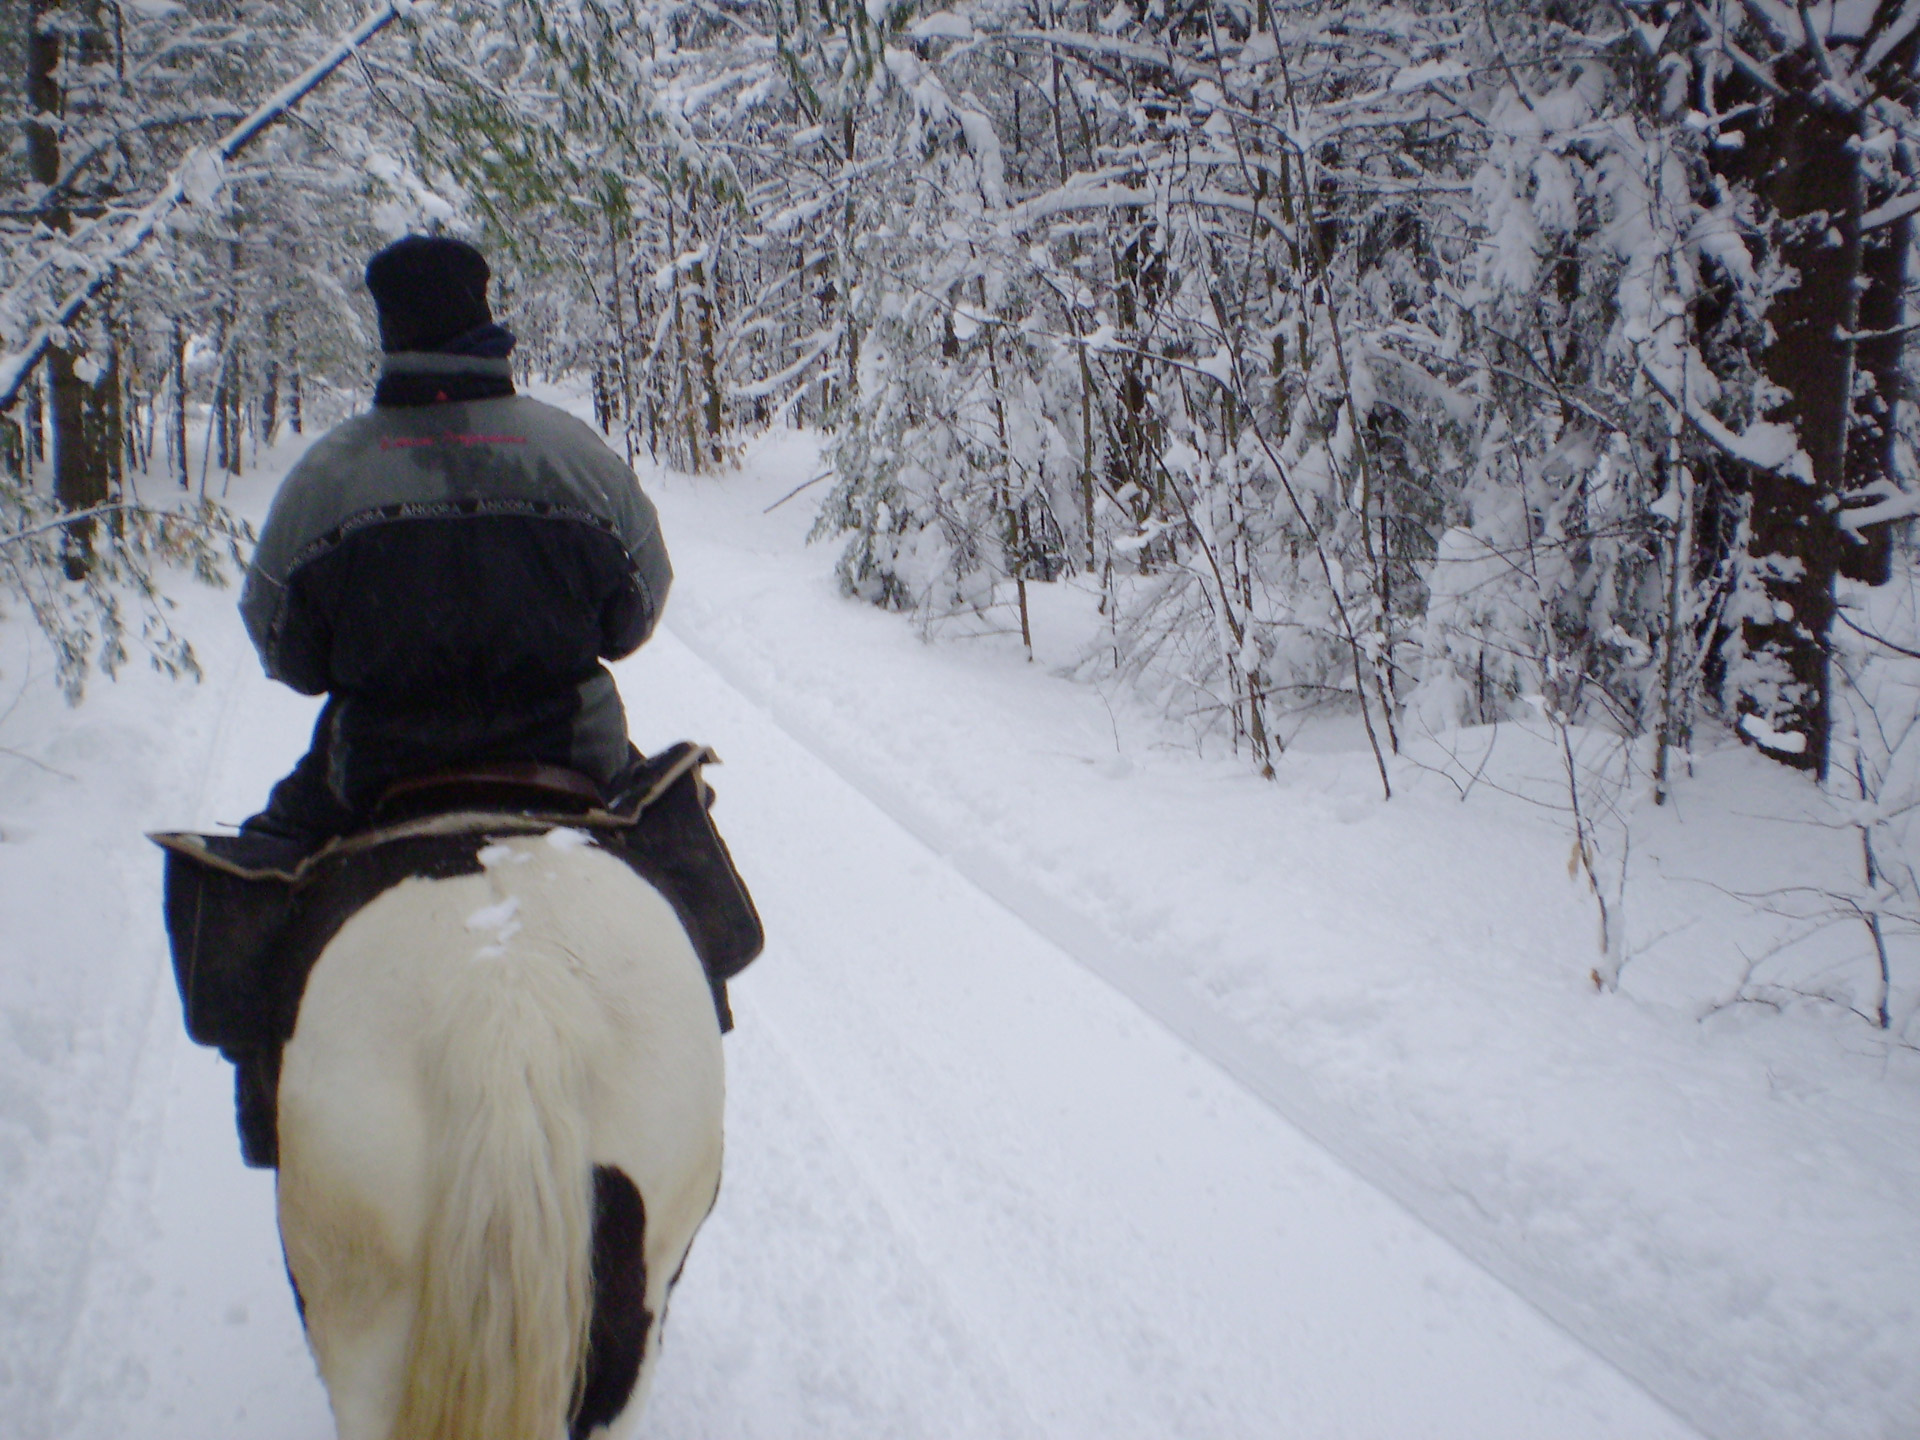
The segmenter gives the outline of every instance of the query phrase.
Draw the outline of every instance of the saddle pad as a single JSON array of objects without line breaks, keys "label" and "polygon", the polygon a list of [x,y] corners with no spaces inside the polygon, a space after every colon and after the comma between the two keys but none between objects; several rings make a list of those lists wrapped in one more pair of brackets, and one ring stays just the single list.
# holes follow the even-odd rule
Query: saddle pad
[{"label": "saddle pad", "polygon": [[280,1045],[291,1035],[307,975],[334,934],[361,906],[405,879],[479,873],[478,852],[494,839],[567,827],[585,830],[661,892],[671,902],[708,974],[724,1029],[731,1026],[723,985],[758,955],[765,941],[758,913],[709,814],[710,793],[699,771],[718,759],[709,748],[683,742],[649,761],[607,808],[582,814],[466,811],[422,818],[334,840],[311,854],[280,838],[170,832],[148,837],[167,851],[164,909],[186,1026],[192,1040],[233,1053]]}]

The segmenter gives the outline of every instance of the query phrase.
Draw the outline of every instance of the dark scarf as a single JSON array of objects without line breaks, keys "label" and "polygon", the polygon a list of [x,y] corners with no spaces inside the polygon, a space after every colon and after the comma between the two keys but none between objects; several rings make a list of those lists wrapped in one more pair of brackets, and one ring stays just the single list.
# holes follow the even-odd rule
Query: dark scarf
[{"label": "dark scarf", "polygon": [[387,354],[373,397],[376,406],[405,407],[500,398],[516,393],[507,360],[517,340],[510,331],[496,324],[485,324],[439,344],[431,350]]}]

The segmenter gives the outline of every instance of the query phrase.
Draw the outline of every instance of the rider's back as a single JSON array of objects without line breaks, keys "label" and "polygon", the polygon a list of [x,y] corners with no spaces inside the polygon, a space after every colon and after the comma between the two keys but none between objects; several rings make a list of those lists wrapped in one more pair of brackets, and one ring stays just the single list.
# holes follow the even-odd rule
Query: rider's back
[{"label": "rider's back", "polygon": [[572,768],[608,793],[632,760],[619,693],[600,661],[628,655],[652,633],[672,577],[655,512],[632,472],[588,426],[557,408],[513,393],[510,333],[494,323],[485,295],[490,270],[477,250],[447,237],[407,236],[371,259],[365,276],[378,310],[383,357],[372,409],[325,434],[287,476],[271,510],[249,573],[240,608],[269,675],[304,693],[329,695],[310,752],[246,828],[310,845],[365,824],[389,785],[437,771],[512,761]]},{"label": "rider's back", "polygon": [[270,513],[242,600],[242,613],[269,674],[302,692],[333,694],[331,784],[358,808],[396,778],[478,758],[523,758],[570,766],[605,783],[628,759],[624,719],[613,683],[598,660],[627,655],[649,637],[671,578],[654,510],[625,465],[579,420],[537,400],[509,397],[376,408],[325,435],[289,474]]}]

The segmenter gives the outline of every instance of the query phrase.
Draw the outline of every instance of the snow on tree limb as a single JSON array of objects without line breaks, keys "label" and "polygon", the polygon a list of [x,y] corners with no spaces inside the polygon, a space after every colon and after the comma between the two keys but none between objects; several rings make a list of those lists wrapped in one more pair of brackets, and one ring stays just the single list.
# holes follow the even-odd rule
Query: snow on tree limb
[{"label": "snow on tree limb", "polygon": [[1667,404],[1679,410],[1687,424],[1727,456],[1756,469],[1786,476],[1807,484],[1813,483],[1812,464],[1791,425],[1770,421],[1755,421],[1738,433],[1690,399],[1684,406],[1666,383],[1643,361],[1640,371]]},{"label": "snow on tree limb", "polygon": [[337,41],[323,57],[265,101],[214,145],[195,148],[181,161],[155,196],[119,226],[117,232],[96,252],[79,256],[88,277],[63,297],[50,311],[44,311],[22,347],[0,358],[0,412],[11,408],[29,374],[93,297],[109,283],[120,266],[140,251],[179,204],[206,205],[225,183],[224,166],[299,103],[411,5],[411,0],[383,0]]},{"label": "snow on tree limb", "polygon": [[[1793,311],[1851,250],[1816,245],[1837,205],[1795,199],[1762,163],[1786,128],[1805,129],[1812,181],[1856,164],[1864,187],[1837,233],[1879,258],[1914,212],[1910,96],[1896,85],[1920,22],[1920,0],[1624,0],[1574,7],[1369,0],[1177,9],[1074,0],[1037,12],[972,0],[800,13],[770,38],[746,11],[678,10],[665,0],[502,1],[499,21],[421,26],[444,51],[451,175],[535,258],[547,338],[559,363],[591,371],[601,423],[677,465],[717,463],[740,431],[784,414],[830,427],[835,480],[817,534],[846,537],[838,573],[848,591],[939,625],[982,622],[1012,606],[1026,634],[1027,587],[1073,575],[1098,588],[1112,643],[1098,666],[1151,689],[1171,711],[1270,764],[1283,718],[1329,703],[1393,724],[1497,722],[1529,696],[1680,752],[1700,712],[1826,743],[1800,723],[1769,617],[1825,613],[1784,599],[1789,578],[1738,524],[1746,513],[1806,512],[1810,531],[1865,529],[1847,563],[1883,544],[1896,498],[1828,464],[1834,407],[1813,418],[1772,337],[1882,371],[1862,394],[1852,455],[1913,424],[1903,376],[1912,330],[1891,280],[1808,322]],[[668,57],[623,17],[685,17]],[[1882,466],[1905,488],[1909,449]]]},{"label": "snow on tree limb", "polygon": [[1870,74],[1875,70],[1920,27],[1920,0],[1906,0],[1904,7],[1875,40],[1861,59],[1857,68],[1857,73]]},{"label": "snow on tree limb", "polygon": [[731,386],[728,393],[731,398],[746,400],[760,399],[777,393],[803,375],[819,360],[830,353],[844,333],[844,326],[836,325],[823,329],[803,342],[801,357],[776,374],[749,384]]},{"label": "snow on tree limb", "polygon": [[1867,211],[1861,216],[1860,227],[1863,232],[1870,232],[1896,223],[1920,210],[1920,189],[1896,197],[1879,206]]}]

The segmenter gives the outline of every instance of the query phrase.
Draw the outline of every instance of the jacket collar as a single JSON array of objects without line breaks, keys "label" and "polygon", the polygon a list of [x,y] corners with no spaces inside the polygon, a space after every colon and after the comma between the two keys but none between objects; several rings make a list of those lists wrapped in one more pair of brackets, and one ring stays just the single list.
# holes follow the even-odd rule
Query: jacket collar
[{"label": "jacket collar", "polygon": [[446,353],[437,351],[409,351],[385,354],[382,358],[381,374],[383,378],[389,375],[428,375],[435,376],[480,375],[511,379],[511,358]]}]

